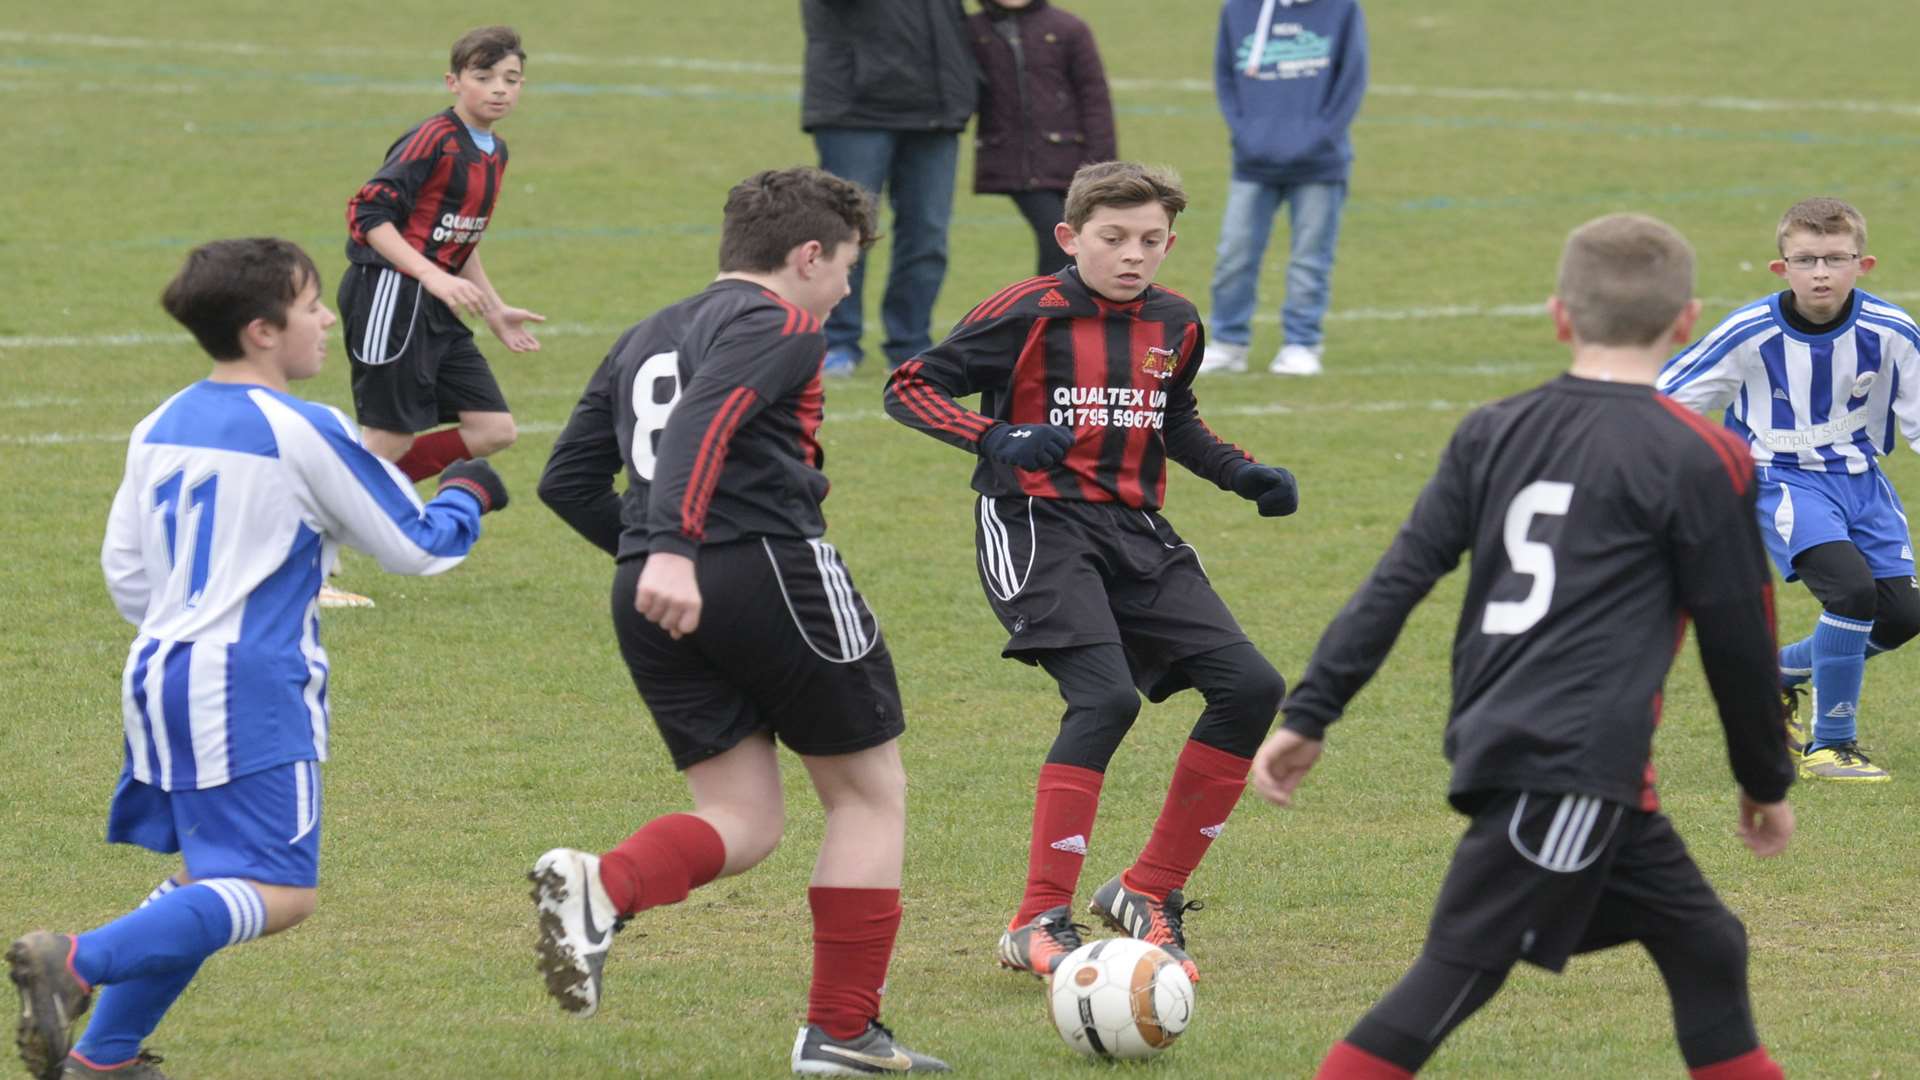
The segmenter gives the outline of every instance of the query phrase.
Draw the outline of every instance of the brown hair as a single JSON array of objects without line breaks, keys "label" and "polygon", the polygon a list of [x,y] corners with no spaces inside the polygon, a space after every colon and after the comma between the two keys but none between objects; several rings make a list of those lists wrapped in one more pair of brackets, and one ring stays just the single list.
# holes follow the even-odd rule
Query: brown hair
[{"label": "brown hair", "polygon": [[1113,161],[1086,165],[1077,170],[1073,177],[1066,197],[1064,220],[1077,233],[1097,209],[1104,206],[1129,207],[1156,201],[1166,210],[1170,226],[1176,215],[1186,207],[1187,199],[1177,174],[1169,168],[1148,166],[1132,162]]},{"label": "brown hair", "polygon": [[524,66],[526,55],[520,37],[511,26],[497,25],[477,28],[466,33],[454,43],[451,50],[449,71],[456,76],[469,68],[488,69],[510,55],[518,57]]},{"label": "brown hair", "polygon": [[1613,214],[1590,221],[1570,232],[1560,263],[1556,293],[1569,312],[1575,336],[1584,344],[1643,347],[1655,343],[1671,326],[1693,296],[1694,252],[1683,236],[1665,222],[1640,214]]},{"label": "brown hair", "polygon": [[1863,215],[1847,202],[1828,197],[1817,197],[1804,200],[1789,208],[1779,221],[1776,234],[1776,243],[1780,254],[1785,255],[1785,240],[1791,231],[1805,231],[1824,236],[1850,233],[1858,246],[1857,254],[1865,254],[1867,242],[1867,230]]},{"label": "brown hair", "polygon": [[829,254],[842,243],[852,240],[865,249],[877,238],[872,197],[860,185],[811,166],[798,166],[786,169],[762,171],[738,183],[729,191],[724,209],[718,268],[723,272],[765,272],[779,269],[794,248],[809,241],[818,241]]},{"label": "brown hair", "polygon": [[191,332],[204,350],[216,360],[239,360],[245,355],[240,339],[241,331],[256,318],[284,328],[288,309],[310,280],[318,290],[321,281],[312,259],[295,243],[277,238],[249,238],[213,241],[190,250],[184,265],[164,290],[160,301],[165,310]]}]

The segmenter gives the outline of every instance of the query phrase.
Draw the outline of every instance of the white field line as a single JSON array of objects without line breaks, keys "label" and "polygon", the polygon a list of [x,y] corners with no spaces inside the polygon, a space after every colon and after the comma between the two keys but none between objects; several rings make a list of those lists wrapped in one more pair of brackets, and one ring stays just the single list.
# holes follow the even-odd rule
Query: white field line
[{"label": "white field line", "polygon": [[[1367,90],[1372,96],[1612,107],[1636,110],[1659,109],[1694,109],[1760,113],[1838,112],[1875,115],[1920,116],[1920,103],[1853,99],[1794,100],[1723,95],[1675,95],[1629,93],[1593,88],[1441,87],[1374,83]],[[290,47],[237,41],[171,40],[82,33],[38,33],[0,29],[0,43],[156,53],[200,53],[239,56],[310,56],[352,60],[375,56],[416,59],[419,50],[354,46]],[[646,55],[600,56],[564,53],[537,53],[534,64],[598,69],[645,68],[799,80],[800,65],[717,59]],[[1152,93],[1176,92],[1211,96],[1214,87],[1210,79],[1113,79],[1109,81],[1116,91]],[[421,92],[421,83],[372,82],[338,89],[377,92]],[[666,87],[607,85],[604,91],[650,94],[668,91]],[[0,83],[0,89],[12,89],[25,83]]]},{"label": "white field line", "polygon": [[[1353,308],[1330,311],[1326,318],[1331,322],[1386,322],[1485,319],[1544,318],[1544,301],[1524,304],[1415,306],[1398,308]],[[0,351],[14,349],[117,348],[188,344],[192,340],[186,333],[124,332],[84,335],[0,335]],[[611,339],[626,331],[632,324],[608,325],[552,323],[538,329],[542,338],[601,337]],[[1701,299],[1707,311],[1729,310],[1752,299],[1709,297]],[[1888,291],[1874,293],[1881,298],[1897,302],[1920,300],[1920,291]],[[1256,323],[1278,324],[1278,315],[1265,313],[1255,316]],[[0,399],[0,407],[7,407],[5,399]]]},{"label": "white field line", "polygon": [[[1433,399],[1422,401],[1375,401],[1292,405],[1277,403],[1218,406],[1205,410],[1207,417],[1247,417],[1310,414],[1366,414],[1408,412],[1463,412],[1485,402]],[[57,432],[23,435],[0,435],[0,446],[35,447],[81,444],[123,444],[129,436],[127,431],[110,432]],[[870,408],[836,410],[828,406],[824,426],[830,435],[832,426],[839,424],[868,424],[891,420],[882,409]],[[557,434],[565,426],[559,422],[532,421],[518,424],[518,430],[524,434]]]}]

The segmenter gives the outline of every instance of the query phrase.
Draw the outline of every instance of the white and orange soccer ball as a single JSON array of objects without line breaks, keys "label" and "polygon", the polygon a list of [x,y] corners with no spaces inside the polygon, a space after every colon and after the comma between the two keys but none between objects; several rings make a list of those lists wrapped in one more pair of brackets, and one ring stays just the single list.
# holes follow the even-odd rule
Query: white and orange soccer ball
[{"label": "white and orange soccer ball", "polygon": [[1103,1058],[1137,1060],[1155,1056],[1172,1043],[1191,1023],[1195,1002],[1195,990],[1180,964],[1156,945],[1132,938],[1114,938],[1086,944],[1063,959],[1052,975],[1049,996],[1051,1015],[1062,1038],[1079,1053]]}]

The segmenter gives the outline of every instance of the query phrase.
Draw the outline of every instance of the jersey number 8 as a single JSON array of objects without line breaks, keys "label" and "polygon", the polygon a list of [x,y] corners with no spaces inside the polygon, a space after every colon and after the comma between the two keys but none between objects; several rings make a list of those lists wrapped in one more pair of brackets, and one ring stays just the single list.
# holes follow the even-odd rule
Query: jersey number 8
[{"label": "jersey number 8", "polygon": [[632,406],[635,418],[631,449],[633,471],[643,480],[651,484],[657,463],[658,444],[669,416],[681,392],[677,350],[651,355],[638,366],[632,389]]}]

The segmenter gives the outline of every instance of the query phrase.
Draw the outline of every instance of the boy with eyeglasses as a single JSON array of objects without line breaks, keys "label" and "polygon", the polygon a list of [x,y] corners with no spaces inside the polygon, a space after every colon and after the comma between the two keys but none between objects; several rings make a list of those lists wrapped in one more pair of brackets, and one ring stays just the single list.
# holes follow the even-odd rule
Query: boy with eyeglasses
[{"label": "boy with eyeglasses", "polygon": [[[1920,450],[1920,327],[1901,309],[1853,286],[1874,267],[1862,214],[1836,198],[1812,198],[1790,207],[1777,226],[1778,257],[1769,266],[1790,288],[1737,309],[1710,333],[1671,360],[1661,374],[1657,388],[1700,412],[1726,408],[1726,426],[1747,440],[1759,472],[1758,518],[1769,552],[1787,581],[1804,580],[1824,608],[1812,634],[1781,648],[1780,663],[1788,710],[1788,737],[1804,777],[1857,783],[1889,781],[1887,770],[1869,760],[1855,739],[1865,659],[1901,646],[1920,631],[1920,597],[1904,508],[1875,459],[1893,451],[1895,430]],[[1798,707],[1810,680],[1811,710]]]}]

